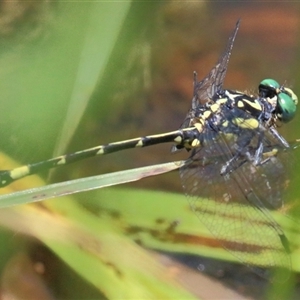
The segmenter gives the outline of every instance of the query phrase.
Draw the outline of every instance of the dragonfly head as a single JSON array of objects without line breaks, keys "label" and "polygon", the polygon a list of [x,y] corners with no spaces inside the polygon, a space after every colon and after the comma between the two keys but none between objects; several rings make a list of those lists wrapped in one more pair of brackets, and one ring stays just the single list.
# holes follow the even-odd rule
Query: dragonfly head
[{"label": "dragonfly head", "polygon": [[283,86],[280,86],[278,82],[272,79],[264,79],[259,86],[259,96],[267,99],[268,103],[269,101],[274,108],[273,114],[274,113],[278,119],[284,123],[286,123],[290,121],[294,118],[298,101],[298,97],[296,95],[292,90]]}]

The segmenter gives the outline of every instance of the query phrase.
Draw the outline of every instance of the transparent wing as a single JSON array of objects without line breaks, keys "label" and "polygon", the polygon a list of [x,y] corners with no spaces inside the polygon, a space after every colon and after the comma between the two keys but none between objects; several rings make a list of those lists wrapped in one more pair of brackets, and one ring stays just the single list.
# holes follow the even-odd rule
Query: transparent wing
[{"label": "transparent wing", "polygon": [[[229,60],[233,46],[234,41],[236,37],[240,24],[240,20],[238,20],[236,24],[235,28],[229,39],[224,53],[220,57],[216,65],[204,79],[197,83],[197,73],[194,73],[194,95],[192,101],[192,108],[188,113],[181,127],[181,128],[185,128],[191,126],[190,121],[195,117],[195,113],[199,107],[212,100],[212,98],[218,91],[222,90],[223,83],[226,73]],[[176,147],[171,150],[176,152]]]},{"label": "transparent wing", "polygon": [[[180,128],[186,128],[191,126],[191,122],[195,117],[195,113],[200,109],[198,108],[202,106],[209,101],[211,101],[213,97],[218,91],[222,90],[223,83],[226,73],[229,60],[233,46],[234,41],[240,26],[240,20],[238,20],[235,26],[234,30],[229,38],[225,51],[220,57],[216,65],[203,80],[197,82],[197,72],[194,73],[194,96],[192,102],[192,107],[186,116]],[[174,152],[181,148],[180,147],[173,146],[171,151]]]},{"label": "transparent wing", "polygon": [[[258,166],[254,166],[245,155],[246,152],[254,157],[258,142],[263,142],[263,150],[264,156],[275,147],[280,146],[271,134],[263,128],[252,130],[249,123],[244,130],[230,121],[237,117],[245,120],[245,126],[249,116],[241,110],[235,110],[234,116],[230,116],[231,111],[224,108],[220,114],[224,121],[224,127],[219,131],[208,123],[201,136],[203,147],[193,151],[190,164],[183,166],[180,170],[180,175],[185,192],[192,208],[197,216],[226,249],[261,276],[266,277],[264,267],[278,267],[284,270],[290,270],[290,260],[288,242],[281,228],[271,215],[265,206],[278,207],[282,201],[286,171],[279,157],[274,156]],[[226,175],[221,175],[221,169],[229,160],[233,160]],[[286,281],[289,272],[279,272],[276,281]],[[243,154],[237,155],[237,150],[241,144],[245,145]]]},{"label": "transparent wing", "polygon": [[210,72],[202,81],[194,83],[194,96],[192,106],[193,109],[197,108],[199,105],[203,105],[208,101],[210,101],[215,94],[222,89],[223,82],[225,77],[229,60],[233,46],[240,24],[240,20],[238,20],[236,24],[235,28],[228,41],[226,49],[224,53],[220,57],[216,65]]}]

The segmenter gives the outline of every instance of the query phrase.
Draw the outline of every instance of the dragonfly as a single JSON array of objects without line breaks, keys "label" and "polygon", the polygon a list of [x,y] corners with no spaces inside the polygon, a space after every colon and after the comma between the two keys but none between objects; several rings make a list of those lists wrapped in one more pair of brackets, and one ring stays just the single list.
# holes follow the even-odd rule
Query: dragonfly
[{"label": "dragonfly", "polygon": [[[21,178],[52,168],[65,165],[91,157],[133,148],[145,147],[163,143],[173,143],[172,151],[176,152],[184,148],[191,154],[179,170],[182,184],[192,210],[222,245],[242,262],[263,277],[267,277],[266,268],[278,268],[285,270],[291,269],[289,242],[282,229],[268,210],[282,208],[286,178],[286,166],[291,146],[277,130],[278,124],[287,123],[295,116],[298,99],[293,91],[273,79],[265,79],[260,82],[256,96],[229,89],[222,89],[234,42],[240,25],[239,19],[228,41],[225,51],[220,57],[217,63],[203,80],[198,81],[196,72],[194,72],[194,90],[191,108],[180,128],[174,131],[106,144],[26,165],[10,170],[0,170],[0,187],[4,187]],[[288,278],[287,272],[279,272],[275,280],[283,281]]]}]

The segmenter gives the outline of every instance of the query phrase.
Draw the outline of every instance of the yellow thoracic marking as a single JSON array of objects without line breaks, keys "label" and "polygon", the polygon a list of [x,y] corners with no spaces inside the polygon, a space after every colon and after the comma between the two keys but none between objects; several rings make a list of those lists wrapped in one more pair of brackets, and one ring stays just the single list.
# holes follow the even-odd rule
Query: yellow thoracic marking
[{"label": "yellow thoracic marking", "polygon": [[193,148],[198,147],[199,147],[200,143],[200,142],[198,139],[194,139],[191,145]]},{"label": "yellow thoracic marking", "polygon": [[244,106],[244,105],[243,101],[238,101],[237,105],[239,108],[243,108]]},{"label": "yellow thoracic marking", "polygon": [[225,93],[228,98],[234,101],[235,101],[235,97],[228,91],[225,92]]},{"label": "yellow thoracic marking", "polygon": [[255,119],[254,118],[248,119],[239,118],[235,118],[233,121],[236,125],[244,129],[253,129],[258,128],[259,124],[259,122]]},{"label": "yellow thoracic marking", "polygon": [[212,112],[209,110],[208,110],[204,112],[202,117],[205,119],[209,118]]},{"label": "yellow thoracic marking", "polygon": [[10,177],[13,179],[17,179],[27,175],[31,172],[30,171],[29,167],[25,166],[24,166],[17,168],[11,171],[10,173]]},{"label": "yellow thoracic marking", "polygon": [[194,125],[199,132],[202,132],[203,130],[203,124],[202,124],[198,122],[194,124]]},{"label": "yellow thoracic marking", "polygon": [[229,142],[230,141],[232,141],[236,140],[237,136],[235,134],[231,133],[228,133],[224,134],[225,139]]},{"label": "yellow thoracic marking", "polygon": [[226,103],[228,99],[226,98],[222,98],[217,100],[216,99],[216,103],[220,105]]},{"label": "yellow thoracic marking", "polygon": [[259,111],[260,109],[261,111],[261,106],[257,100],[256,100],[253,102],[246,99],[243,99],[243,102],[247,103],[248,105],[255,109]]},{"label": "yellow thoracic marking", "polygon": [[220,106],[218,103],[216,103],[210,106],[210,110],[215,113],[216,112],[219,110]]},{"label": "yellow thoracic marking", "polygon": [[227,127],[229,123],[227,120],[223,122],[222,125],[223,127]]},{"label": "yellow thoracic marking", "polygon": [[178,144],[182,143],[182,137],[181,136],[177,136],[174,140],[174,142],[178,143]]}]

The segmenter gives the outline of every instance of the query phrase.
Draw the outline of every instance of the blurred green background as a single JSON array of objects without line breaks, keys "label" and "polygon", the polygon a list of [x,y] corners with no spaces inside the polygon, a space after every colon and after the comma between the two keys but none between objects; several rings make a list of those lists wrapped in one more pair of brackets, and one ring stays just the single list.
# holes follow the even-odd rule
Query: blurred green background
[{"label": "blurred green background", "polygon": [[[255,93],[260,80],[270,77],[293,88],[296,94],[300,95],[298,66],[299,52],[300,4],[291,2],[260,2],[252,1],[230,2],[179,2],[175,1],[143,2],[127,1],[115,2],[63,1],[51,2],[46,0],[38,2],[0,2],[0,125],[1,151],[23,164],[109,142],[174,130],[180,126],[190,106],[193,89],[193,71],[197,70],[199,78],[203,78],[214,65],[225,46],[238,18],[242,21],[233,50],[224,87]],[[200,263],[203,270],[238,291],[257,299],[271,299],[276,292],[276,285],[264,282],[245,267],[206,259],[210,257],[229,261],[234,259],[215,243],[198,219],[190,213],[180,183],[178,171],[127,185],[121,189],[111,189],[81,194],[76,200],[68,198],[45,201],[36,205],[16,207],[3,210],[1,214],[3,228],[1,253],[2,287],[3,293],[14,293],[15,299],[204,299],[217,298],[216,292],[225,293],[217,283],[208,284],[198,271],[193,272],[174,262],[169,266],[137,244],[166,252],[200,254],[204,257],[180,256],[194,271]],[[49,181],[55,182],[186,158],[188,153],[170,154],[171,145],[161,145],[150,148],[137,149],[91,159],[41,175]],[[285,299],[297,299],[298,279],[296,274],[284,285],[280,286]],[[292,123],[279,130],[289,142],[299,137],[299,115]],[[29,297],[24,297],[24,281],[14,278],[13,271],[30,279]],[[291,197],[298,198],[297,173],[291,183]],[[178,242],[176,232],[196,238]],[[299,158],[295,150],[295,171],[299,166]],[[292,243],[295,249],[299,249],[296,234]],[[14,189],[24,188],[15,184]],[[137,230],[129,233],[128,228]]]}]

